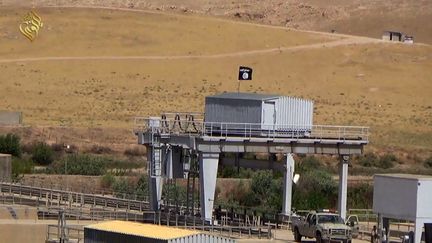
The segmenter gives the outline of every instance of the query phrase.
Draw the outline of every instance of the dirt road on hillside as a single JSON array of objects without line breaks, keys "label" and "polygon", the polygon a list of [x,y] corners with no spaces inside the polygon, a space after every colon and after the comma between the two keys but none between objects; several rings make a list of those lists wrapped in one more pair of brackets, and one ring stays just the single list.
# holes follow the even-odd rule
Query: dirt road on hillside
[{"label": "dirt road on hillside", "polygon": [[340,46],[353,45],[377,43],[383,42],[377,39],[361,37],[352,37],[340,40],[306,45],[300,45],[292,47],[283,47],[266,49],[237,52],[217,54],[207,55],[188,55],[144,56],[68,56],[32,57],[25,58],[5,59],[0,59],[0,63],[28,62],[43,61],[77,61],[100,60],[167,60],[190,59],[205,59],[220,58],[241,57],[253,55],[257,55],[274,53],[278,53],[303,50],[308,50],[320,48],[330,48]]}]

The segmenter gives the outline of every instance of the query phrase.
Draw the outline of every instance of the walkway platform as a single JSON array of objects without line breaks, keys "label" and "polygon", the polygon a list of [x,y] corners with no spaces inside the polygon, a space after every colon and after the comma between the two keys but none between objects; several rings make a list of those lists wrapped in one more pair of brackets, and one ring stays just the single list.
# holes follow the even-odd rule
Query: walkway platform
[{"label": "walkway platform", "polygon": [[199,165],[201,212],[203,219],[210,221],[212,217],[217,170],[221,153],[282,153],[286,155],[286,163],[284,171],[284,198],[282,214],[291,215],[292,182],[294,174],[294,160],[292,154],[317,154],[336,155],[340,157],[339,176],[339,191],[338,210],[340,215],[345,219],[346,213],[348,166],[350,156],[362,154],[364,146],[369,143],[369,128],[358,126],[299,125],[285,124],[232,123],[216,122],[205,122],[200,114],[182,113],[166,113],[158,117],[136,117],[134,132],[138,139],[138,144],[146,145],[150,176],[149,183],[151,188],[150,197],[150,208],[157,211],[162,203],[162,187],[164,178],[170,179],[177,178],[173,175],[183,175],[183,166],[182,155],[185,150],[199,158]]}]

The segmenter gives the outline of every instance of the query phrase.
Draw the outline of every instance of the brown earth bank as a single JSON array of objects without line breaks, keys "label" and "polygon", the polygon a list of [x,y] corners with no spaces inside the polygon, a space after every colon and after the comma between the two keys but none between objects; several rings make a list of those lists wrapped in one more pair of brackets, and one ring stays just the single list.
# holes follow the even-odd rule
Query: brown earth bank
[{"label": "brown earth bank", "polygon": [[[13,219],[0,219],[0,242],[11,243],[46,243],[48,225],[57,225],[59,221],[55,220],[29,220],[21,219],[17,220]],[[95,221],[82,221],[68,220],[67,223],[69,225],[88,225],[96,223]],[[58,232],[54,229],[51,229],[51,234],[55,235]],[[26,207],[28,210],[33,211],[37,210],[36,208]],[[14,208],[18,208],[21,206],[15,205],[8,205]]]},{"label": "brown earth bank", "polygon": [[[67,188],[72,191],[88,193],[103,194],[110,194],[112,191],[104,187],[101,182],[102,176],[61,175],[32,174],[28,174],[23,176],[22,180],[19,182],[25,185],[47,188],[67,190],[65,189]],[[228,198],[235,189],[241,183],[246,186],[249,187],[251,179],[225,178],[217,178],[217,195],[221,198]],[[348,181],[349,185],[356,185],[365,183],[370,184],[374,181],[372,176],[349,176]],[[178,186],[187,187],[187,179],[177,179],[176,182]],[[138,180],[139,176],[128,176],[122,177],[131,182],[136,183]],[[338,180],[338,176],[333,176],[334,180]],[[197,182],[197,186],[199,186],[199,182]]]},{"label": "brown earth bank", "polygon": [[432,2],[428,0],[395,0],[391,1],[383,0],[332,0],[328,1],[314,0],[275,0],[271,1],[249,0],[187,0],[183,1],[173,0],[130,0],[126,1],[114,0],[109,1],[95,0],[36,0],[32,1],[14,0],[2,0],[0,6],[22,6],[29,7],[34,6],[38,7],[45,6],[94,6],[119,7],[133,9],[146,9],[150,10],[216,16],[243,21],[268,24],[308,30],[313,30],[329,32],[334,31],[342,33],[379,38],[384,30],[392,30],[404,32],[415,37],[415,41],[426,43],[432,43],[432,25],[430,21],[432,17]]},{"label": "brown earth bank", "polygon": [[57,223],[52,221],[48,223],[49,222],[36,223],[33,221],[27,222],[29,221],[18,221],[13,221],[1,223],[0,221],[0,242],[20,242],[25,243],[23,242],[45,243],[47,231],[47,228],[49,223],[53,224]]},{"label": "brown earth bank", "polygon": [[90,152],[95,146],[100,147],[103,153],[124,154],[127,149],[131,150],[135,149],[140,151],[141,153],[145,153],[145,147],[137,144],[137,137],[133,134],[132,129],[112,128],[77,127],[41,126],[0,126],[0,134],[12,133],[19,135],[23,144],[31,144],[38,141],[40,142],[44,142],[50,145],[54,144],[66,147],[68,145],[72,148],[73,152]]},{"label": "brown earth bank", "polygon": [[[31,154],[31,147],[37,142],[43,141],[55,149],[60,149],[59,154],[68,155],[61,152],[61,151],[73,153],[87,153],[95,155],[105,156],[126,162],[135,161],[140,161],[142,167],[138,169],[133,169],[129,172],[134,175],[138,175],[145,172],[147,164],[146,160],[146,150],[145,146],[137,144],[137,138],[131,129],[113,128],[53,127],[49,126],[14,126],[0,127],[0,134],[12,133],[20,136],[24,151]],[[402,172],[409,173],[424,173],[429,174],[432,172],[424,167],[424,161],[432,155],[431,151],[427,149],[422,149],[402,148],[389,146],[379,148],[372,146],[367,146],[365,153],[372,153],[379,157],[382,157],[390,154],[396,156],[396,160],[391,169],[379,169],[371,167],[364,167],[356,156],[351,158],[351,167],[350,172],[355,176],[368,175],[375,173],[398,173]],[[339,161],[338,156],[331,156],[315,155],[324,169],[336,175]],[[247,154],[248,159],[263,160],[265,163],[269,158],[267,153],[259,153],[257,154]],[[42,183],[46,186],[60,182],[59,184],[65,186],[65,181],[61,180],[62,176],[60,174],[57,179],[47,179],[48,183]],[[277,163],[284,163],[284,154],[277,154]],[[80,183],[80,179],[71,179],[72,183]],[[352,177],[351,183],[356,183],[358,177]],[[296,154],[294,157],[296,161],[302,161]],[[95,178],[96,187],[99,188],[100,184]],[[36,178],[43,178],[46,176],[35,175]],[[41,183],[40,179],[30,183]],[[50,175],[45,178],[54,178],[54,175]],[[223,169],[224,164],[220,164],[220,168]],[[74,190],[80,190],[78,185]],[[29,176],[24,177],[27,180]],[[68,145],[70,149],[66,149]]]}]

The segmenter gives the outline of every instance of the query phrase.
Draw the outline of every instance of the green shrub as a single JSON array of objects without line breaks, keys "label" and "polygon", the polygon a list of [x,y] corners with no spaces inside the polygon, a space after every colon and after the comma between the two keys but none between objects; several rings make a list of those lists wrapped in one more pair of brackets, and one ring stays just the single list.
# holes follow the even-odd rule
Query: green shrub
[{"label": "green shrub", "polygon": [[101,179],[101,186],[106,189],[110,189],[114,183],[115,181],[115,176],[110,173],[108,173],[104,175]]},{"label": "green shrub", "polygon": [[424,166],[428,168],[432,168],[432,156],[428,158],[424,161]]},{"label": "green shrub", "polygon": [[[136,185],[133,181],[122,178],[116,178],[110,174],[107,174],[101,179],[111,183],[111,188],[114,192],[115,197],[132,199],[136,200],[147,201],[149,196],[148,183],[148,177],[144,175],[140,177]],[[164,185],[164,190],[166,190],[165,187]]]},{"label": "green shrub", "polygon": [[393,168],[395,163],[397,160],[396,156],[392,154],[386,154],[382,156],[381,156],[377,165],[376,166],[380,168],[386,169]]},{"label": "green shrub", "polygon": [[13,157],[12,160],[12,180],[16,182],[20,180],[22,175],[32,173],[34,166],[32,162],[32,161],[19,158],[15,157]]},{"label": "green shrub", "polygon": [[349,208],[372,208],[373,196],[373,186],[369,184],[365,183],[357,185],[354,185],[348,189],[347,202]]},{"label": "green shrub", "polygon": [[335,206],[337,195],[337,184],[332,178],[331,174],[327,172],[320,170],[313,170],[303,173],[298,183],[294,188],[293,199],[293,204],[296,209],[311,209],[330,208]]},{"label": "green shrub", "polygon": [[274,179],[271,171],[267,170],[254,172],[250,186],[252,195],[245,194],[245,200],[240,202],[245,203],[249,200],[254,202],[247,206],[263,207],[267,211],[280,211],[282,203],[282,192],[283,192],[281,179]]},{"label": "green shrub", "polygon": [[364,167],[375,167],[378,162],[378,158],[374,153],[370,152],[367,153],[359,157],[359,164]]},{"label": "green shrub", "polygon": [[236,168],[233,166],[229,166],[229,165],[227,166],[221,166],[219,172],[218,177],[225,178],[233,178],[238,177],[238,174]]},{"label": "green shrub", "polygon": [[106,172],[106,165],[102,157],[93,156],[85,154],[72,154],[59,161],[55,161],[50,168],[52,173],[64,174],[83,175],[104,175]]},{"label": "green shrub", "polygon": [[304,157],[300,157],[300,159],[296,164],[295,169],[296,167],[296,171],[300,173],[318,169],[322,168],[322,166],[320,160],[314,156],[306,156]]},{"label": "green shrub", "polygon": [[32,156],[32,160],[36,163],[42,165],[48,165],[52,163],[53,161],[53,152],[51,147],[45,143],[43,142],[37,142],[33,147]]},{"label": "green shrub", "polygon": [[135,191],[135,192],[137,195],[137,199],[140,200],[148,200],[149,192],[148,177],[144,175],[142,175],[138,181]]},{"label": "green shrub", "polygon": [[251,190],[259,197],[261,198],[265,197],[269,197],[268,196],[270,192],[269,190],[272,184],[273,176],[271,171],[267,170],[263,171],[258,171],[252,178],[251,186]]},{"label": "green shrub", "polygon": [[21,153],[22,153],[20,142],[20,138],[18,135],[12,134],[8,133],[10,134],[2,135],[0,135],[0,153],[10,154],[16,157],[21,157]]},{"label": "green shrub", "polygon": [[169,201],[170,204],[186,204],[186,188],[175,184],[166,184],[168,185],[164,185],[163,190],[162,196],[164,200]]},{"label": "green shrub", "polygon": [[386,154],[380,157],[371,152],[369,152],[359,157],[358,158],[359,164],[364,167],[375,167],[385,169],[389,169],[394,167],[396,161],[397,162],[398,161],[396,156],[392,154]]},{"label": "green shrub", "polygon": [[255,172],[252,169],[248,168],[242,168],[241,166],[239,174],[239,178],[248,178],[246,179],[252,178]]},{"label": "green shrub", "polygon": [[245,199],[247,195],[250,190],[249,189],[241,179],[239,182],[231,182],[236,185],[231,187],[230,186],[228,191],[226,191],[227,198],[225,199],[229,202],[237,202],[237,204],[242,205],[255,205],[255,203],[250,202],[253,200],[247,201]]},{"label": "green shrub", "polygon": [[114,196],[119,198],[123,198],[132,199],[132,195],[134,194],[134,188],[132,184],[127,180],[125,178],[121,178],[116,180],[115,180],[112,186],[112,188],[114,192]]}]

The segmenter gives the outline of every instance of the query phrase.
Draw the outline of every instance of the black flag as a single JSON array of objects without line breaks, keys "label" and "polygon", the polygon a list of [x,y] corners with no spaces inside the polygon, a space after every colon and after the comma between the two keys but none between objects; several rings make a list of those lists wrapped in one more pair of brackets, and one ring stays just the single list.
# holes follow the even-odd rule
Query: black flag
[{"label": "black flag", "polygon": [[252,72],[253,72],[252,68],[241,66],[239,68],[239,73],[238,80],[252,80]]}]

